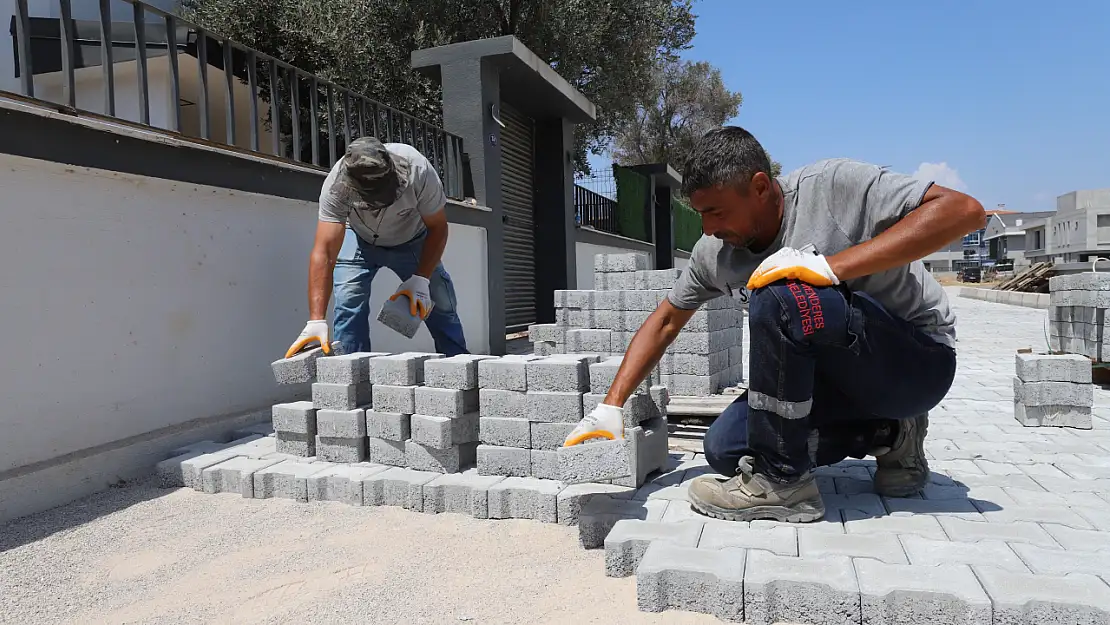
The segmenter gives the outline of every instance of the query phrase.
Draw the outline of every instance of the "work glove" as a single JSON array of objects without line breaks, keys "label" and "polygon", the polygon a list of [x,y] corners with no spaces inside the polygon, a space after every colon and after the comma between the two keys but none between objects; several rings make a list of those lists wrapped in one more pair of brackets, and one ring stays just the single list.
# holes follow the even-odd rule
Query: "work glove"
[{"label": "work glove", "polygon": [[837,285],[840,281],[833,272],[824,256],[801,251],[791,248],[783,248],[765,259],[752,274],[746,286],[749,291],[761,288],[775,282],[786,279],[796,280],[818,287]]},{"label": "work glove", "polygon": [[410,304],[410,314],[423,320],[427,318],[434,305],[430,295],[430,281],[422,276],[414,275],[399,286],[396,292],[389,298],[391,302],[403,296],[408,297]]},{"label": "work glove", "polygon": [[622,408],[602,403],[598,405],[576,425],[564,441],[564,447],[570,447],[591,439],[599,439],[619,440],[624,438],[624,417]]},{"label": "work glove", "polygon": [[301,351],[307,346],[313,342],[317,342],[326,356],[331,354],[330,333],[327,320],[310,320],[286,353],[285,358],[289,358]]}]

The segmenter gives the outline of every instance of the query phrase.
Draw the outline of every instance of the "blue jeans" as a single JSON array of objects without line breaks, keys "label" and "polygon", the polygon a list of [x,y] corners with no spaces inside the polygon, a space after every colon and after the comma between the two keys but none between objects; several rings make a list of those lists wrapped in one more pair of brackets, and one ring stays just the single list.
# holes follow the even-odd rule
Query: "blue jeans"
[{"label": "blue jeans", "polygon": [[929,338],[908,322],[894,317],[867,295],[840,287],[820,288],[785,280],[754,291],[749,300],[750,377],[748,394],[728,407],[709,429],[703,442],[707,460],[714,470],[728,477],[735,474],[740,457],[754,456],[756,471],[780,483],[794,480],[813,467],[834,464],[849,456],[863,458],[875,445],[876,431],[895,425],[891,420],[912,418],[926,413],[943,399],[952,384],[956,366],[955,350]]},{"label": "blue jeans", "polygon": [[[345,353],[371,351],[370,338],[370,306],[371,284],[379,269],[383,267],[390,269],[403,281],[411,277],[417,269],[426,234],[422,233],[407,243],[394,247],[379,247],[366,242],[348,228],[337,261],[333,276],[335,301],[333,339],[341,342]],[[436,352],[451,356],[467,353],[463,329],[456,310],[457,300],[452,280],[441,262],[430,278],[430,295],[434,303],[433,310],[425,320],[425,324],[433,338]]]}]

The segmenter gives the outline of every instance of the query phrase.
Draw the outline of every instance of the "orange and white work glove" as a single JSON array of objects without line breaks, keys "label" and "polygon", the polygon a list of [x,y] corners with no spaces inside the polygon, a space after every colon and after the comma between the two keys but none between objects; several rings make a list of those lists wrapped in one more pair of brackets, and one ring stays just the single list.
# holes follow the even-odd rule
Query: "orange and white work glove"
[{"label": "orange and white work glove", "polygon": [[624,438],[624,417],[622,408],[601,403],[596,407],[577,424],[564,441],[564,447],[570,447],[591,439],[598,439],[619,440]]},{"label": "orange and white work glove", "polygon": [[289,358],[298,353],[314,342],[318,343],[325,355],[330,355],[331,351],[330,336],[329,326],[326,320],[310,320],[286,353],[285,358]]},{"label": "orange and white work glove", "polygon": [[749,291],[764,287],[775,282],[786,279],[796,280],[818,287],[837,285],[840,281],[832,270],[824,256],[801,251],[791,248],[783,248],[765,259],[752,274],[746,286]]},{"label": "orange and white work glove", "polygon": [[409,299],[410,307],[410,314],[414,317],[418,316],[421,320],[426,319],[434,306],[430,294],[430,279],[418,275],[414,275],[399,286],[395,294],[390,297],[390,302],[404,296]]}]

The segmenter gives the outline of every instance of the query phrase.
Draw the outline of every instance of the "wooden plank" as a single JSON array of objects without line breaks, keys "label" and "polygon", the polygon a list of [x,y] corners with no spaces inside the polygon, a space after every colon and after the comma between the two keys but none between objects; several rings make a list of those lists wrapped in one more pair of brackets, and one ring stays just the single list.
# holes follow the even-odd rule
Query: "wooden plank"
[{"label": "wooden plank", "polygon": [[668,416],[700,416],[713,417],[718,416],[734,401],[746,393],[746,389],[739,388],[728,390],[733,391],[727,394],[720,394],[709,396],[671,396],[667,409]]}]

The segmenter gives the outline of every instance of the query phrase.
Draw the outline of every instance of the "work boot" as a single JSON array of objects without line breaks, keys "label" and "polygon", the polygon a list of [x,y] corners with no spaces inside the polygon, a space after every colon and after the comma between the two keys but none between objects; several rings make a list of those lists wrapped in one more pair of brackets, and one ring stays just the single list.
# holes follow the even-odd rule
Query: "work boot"
[{"label": "work boot", "polygon": [[734,521],[746,521],[766,519],[798,523],[820,520],[824,515],[825,509],[813,474],[809,472],[797,481],[787,484],[781,484],[753,471],[752,465],[755,460],[751,457],[745,457],[740,460],[738,475],[724,481],[712,475],[701,476],[690,482],[688,493],[692,507],[701,514],[720,519]]},{"label": "work boot", "polygon": [[876,456],[877,470],[874,480],[875,491],[880,495],[888,497],[908,497],[920,493],[924,488],[929,478],[929,469],[924,450],[924,443],[928,426],[928,413],[909,419],[899,420],[898,431],[891,449],[888,453]]}]

